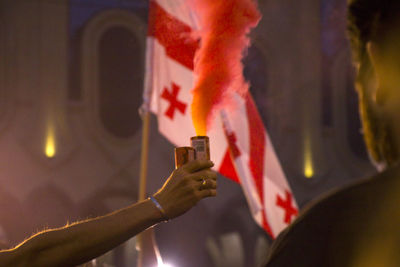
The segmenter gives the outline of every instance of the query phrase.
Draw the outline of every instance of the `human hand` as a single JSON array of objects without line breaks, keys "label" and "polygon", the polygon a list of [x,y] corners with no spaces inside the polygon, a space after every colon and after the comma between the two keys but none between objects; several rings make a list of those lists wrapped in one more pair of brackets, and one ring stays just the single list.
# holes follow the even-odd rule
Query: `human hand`
[{"label": "human hand", "polygon": [[172,219],[181,215],[197,204],[197,202],[204,198],[209,197],[216,196],[217,178],[216,172],[209,169],[214,165],[211,161],[205,160],[194,160],[173,171],[172,173],[163,186],[154,196],[164,210],[166,216],[170,219]]}]

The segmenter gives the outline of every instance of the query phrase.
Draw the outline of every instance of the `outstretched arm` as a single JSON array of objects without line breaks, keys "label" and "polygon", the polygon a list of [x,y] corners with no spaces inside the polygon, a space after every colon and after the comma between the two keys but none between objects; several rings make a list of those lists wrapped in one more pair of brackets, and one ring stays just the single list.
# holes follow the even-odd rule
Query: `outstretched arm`
[{"label": "outstretched arm", "polygon": [[[36,234],[13,249],[0,252],[0,266],[73,266],[83,263],[103,254],[144,230],[164,220],[163,216],[151,200],[146,200],[107,215],[75,223],[61,228],[49,230]],[[172,219],[186,212],[204,197],[216,196],[216,173],[209,169],[213,164],[209,161],[193,161],[174,171],[160,190],[154,196],[163,208],[167,217]]]}]

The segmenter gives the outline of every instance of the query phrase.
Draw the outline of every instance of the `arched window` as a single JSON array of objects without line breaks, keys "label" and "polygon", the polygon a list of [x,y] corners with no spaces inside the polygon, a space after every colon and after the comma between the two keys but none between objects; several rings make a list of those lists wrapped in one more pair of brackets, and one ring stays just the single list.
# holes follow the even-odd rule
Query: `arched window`
[{"label": "arched window", "polygon": [[139,108],[142,103],[142,98],[144,71],[145,37],[145,23],[132,12],[123,10],[114,9],[102,12],[93,17],[85,27],[82,34],[81,63],[81,84],[83,100],[87,106],[86,113],[88,121],[88,127],[101,140],[102,144],[113,150],[115,144],[120,144],[121,149],[126,148],[126,142],[136,143],[140,137],[141,121],[138,112]]},{"label": "arched window", "polygon": [[138,112],[141,102],[143,79],[143,65],[141,53],[142,53],[139,41],[135,34],[125,27],[119,26],[111,28],[104,32],[99,41],[99,81],[98,85],[99,95],[99,115],[102,123],[107,131],[117,137],[122,138],[128,138],[135,134],[138,128],[141,124]]}]

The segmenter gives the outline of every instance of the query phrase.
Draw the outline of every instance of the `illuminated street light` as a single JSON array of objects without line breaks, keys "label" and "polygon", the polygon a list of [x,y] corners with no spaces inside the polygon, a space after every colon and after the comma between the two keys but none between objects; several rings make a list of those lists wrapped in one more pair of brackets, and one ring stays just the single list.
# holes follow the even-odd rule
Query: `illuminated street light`
[{"label": "illuminated street light", "polygon": [[307,178],[312,178],[315,174],[314,170],[312,153],[311,144],[310,138],[307,136],[305,141],[304,152],[304,176]]},{"label": "illuminated street light", "polygon": [[45,152],[46,157],[51,158],[52,158],[55,156],[56,152],[56,144],[55,140],[54,127],[52,127],[51,124],[48,128],[46,135],[45,149],[44,153]]}]

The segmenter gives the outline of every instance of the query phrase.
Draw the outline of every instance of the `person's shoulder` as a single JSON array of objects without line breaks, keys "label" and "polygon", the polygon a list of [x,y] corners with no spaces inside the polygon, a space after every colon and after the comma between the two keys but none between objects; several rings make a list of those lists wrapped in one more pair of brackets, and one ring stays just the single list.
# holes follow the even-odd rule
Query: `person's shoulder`
[{"label": "person's shoulder", "polygon": [[[362,179],[340,188],[331,190],[309,203],[301,212],[296,220],[284,231],[280,234],[273,244],[268,258],[270,263],[281,263],[281,259],[277,261],[290,249],[293,257],[298,257],[299,259],[308,258],[318,259],[318,256],[310,257],[305,256],[316,251],[323,253],[325,244],[329,243],[331,238],[337,238],[337,231],[351,233],[368,214],[371,207],[375,207],[381,198],[392,188],[399,188],[400,182],[400,168],[396,167],[377,174],[371,177]],[[307,248],[298,255],[294,255],[300,245]],[[342,235],[344,239],[351,239],[351,234],[347,235]],[[276,266],[272,264],[270,266]]]},{"label": "person's shoulder", "polygon": [[369,177],[361,179],[339,188],[335,188],[323,194],[319,197],[313,200],[304,207],[299,217],[300,219],[315,210],[324,209],[331,207],[333,208],[338,205],[344,205],[351,206],[352,203],[357,204],[357,202],[373,200],[375,197],[379,197],[380,194],[384,194],[386,191],[400,183],[400,166],[393,167]]},{"label": "person's shoulder", "polygon": [[9,267],[26,266],[28,266],[23,264],[27,262],[24,261],[24,255],[20,255],[17,250],[13,249],[8,249],[10,250],[0,250],[0,266]]}]

